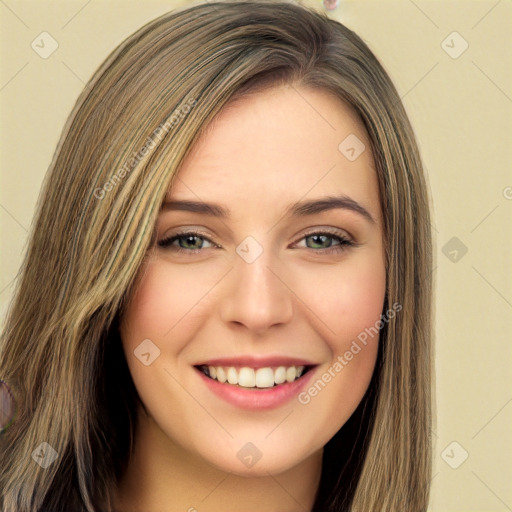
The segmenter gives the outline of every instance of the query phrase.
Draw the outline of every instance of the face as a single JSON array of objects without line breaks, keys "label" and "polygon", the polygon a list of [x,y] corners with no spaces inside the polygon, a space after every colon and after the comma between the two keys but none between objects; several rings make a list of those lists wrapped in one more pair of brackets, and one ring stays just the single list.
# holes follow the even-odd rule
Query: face
[{"label": "face", "polygon": [[164,446],[233,473],[243,475],[278,474],[317,454],[355,411],[369,385],[377,356],[378,336],[360,336],[381,319],[386,283],[381,210],[377,180],[368,137],[356,114],[340,100],[322,91],[280,85],[230,104],[217,117],[209,130],[187,157],[161,211],[156,226],[157,241],[141,270],[121,323],[121,336],[126,357],[137,391],[150,416],[143,427],[160,438]]}]

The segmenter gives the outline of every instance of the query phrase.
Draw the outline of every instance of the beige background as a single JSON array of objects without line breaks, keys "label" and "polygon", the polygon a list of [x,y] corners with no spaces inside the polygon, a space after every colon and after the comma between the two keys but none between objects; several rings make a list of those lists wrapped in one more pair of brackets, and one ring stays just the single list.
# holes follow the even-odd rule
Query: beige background
[{"label": "beige background", "polygon": [[[511,220],[512,198],[512,88],[511,84],[512,40],[512,3],[508,0],[443,2],[439,1],[403,0],[394,2],[346,1],[329,14],[356,31],[372,48],[388,70],[399,89],[418,136],[428,174],[434,206],[436,238],[436,366],[438,417],[433,434],[436,444],[431,511],[512,511],[512,339]],[[0,1],[2,57],[0,82],[1,134],[1,187],[0,200],[1,254],[0,301],[3,317],[12,293],[13,282],[22,258],[39,190],[66,118],[85,83],[110,51],[142,24],[186,1],[36,1]],[[44,60],[30,45],[45,30],[59,43],[56,51]],[[320,0],[310,0],[306,3],[323,10]]]}]

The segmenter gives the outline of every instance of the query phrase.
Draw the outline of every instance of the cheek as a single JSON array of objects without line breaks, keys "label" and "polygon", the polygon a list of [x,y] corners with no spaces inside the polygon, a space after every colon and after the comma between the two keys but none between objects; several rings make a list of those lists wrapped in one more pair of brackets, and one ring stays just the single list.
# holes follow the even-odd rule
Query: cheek
[{"label": "cheek", "polygon": [[198,320],[204,312],[204,297],[214,284],[211,271],[206,273],[204,269],[197,268],[194,272],[185,271],[178,266],[166,265],[156,261],[149,261],[142,270],[131,300],[124,312],[121,332],[125,349],[132,350],[144,339],[158,340],[159,345],[171,339],[172,343],[166,343],[166,351],[171,345],[174,352],[179,352],[184,346],[186,341],[180,339],[179,332],[185,331],[191,336],[198,327]]},{"label": "cheek", "polygon": [[[129,302],[122,315],[120,326],[120,334],[129,370],[138,393],[150,415],[161,425],[167,425],[168,431],[191,429],[191,424],[187,423],[182,412],[190,405],[189,396],[182,393],[168,371],[177,376],[178,382],[183,379],[178,375],[181,370],[174,365],[180,361],[180,357],[201,326],[202,320],[207,311],[207,294],[216,282],[211,268],[207,274],[203,269],[186,270],[178,265],[172,265],[155,258],[148,261],[141,269]],[[169,403],[175,404],[172,410],[168,408]]]},{"label": "cheek", "polygon": [[[315,305],[314,312],[322,325],[323,340],[329,351],[329,361],[319,368],[315,378],[298,398],[300,403],[305,406],[310,418],[321,418],[322,430],[318,435],[324,436],[326,440],[344,424],[355,410],[365,394],[373,374],[378,351],[380,321],[382,317],[386,287],[386,277],[384,260],[370,256],[347,262],[335,273],[331,271],[328,276],[319,274],[327,270],[321,269],[315,274],[311,274],[303,281],[304,289],[316,290],[308,296],[309,304]],[[312,286],[315,282],[322,283],[322,289]]]},{"label": "cheek", "polygon": [[[384,261],[369,254],[368,257],[348,261],[335,272],[328,268],[321,268],[314,272],[305,273],[306,277],[300,281],[303,287],[302,296],[307,297],[307,301],[317,318],[324,326],[322,330],[325,334],[324,339],[331,351],[333,356],[345,352],[356,338],[367,329],[375,325],[380,318],[383,309],[386,287],[386,277]],[[373,336],[376,342],[378,336]]]}]

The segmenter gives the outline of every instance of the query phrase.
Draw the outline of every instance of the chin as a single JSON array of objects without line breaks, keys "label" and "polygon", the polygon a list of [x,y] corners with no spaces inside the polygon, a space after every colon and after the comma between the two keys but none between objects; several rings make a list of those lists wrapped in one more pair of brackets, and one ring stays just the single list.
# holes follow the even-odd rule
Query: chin
[{"label": "chin", "polygon": [[[323,449],[319,447],[309,452],[302,448],[300,454],[291,442],[284,442],[280,443],[281,450],[274,443],[242,442],[232,440],[231,447],[220,448],[216,451],[203,454],[199,453],[203,458],[220,470],[242,477],[249,477],[254,478],[280,474],[288,471],[300,465],[315,453]],[[224,453],[220,455],[222,449]]]}]

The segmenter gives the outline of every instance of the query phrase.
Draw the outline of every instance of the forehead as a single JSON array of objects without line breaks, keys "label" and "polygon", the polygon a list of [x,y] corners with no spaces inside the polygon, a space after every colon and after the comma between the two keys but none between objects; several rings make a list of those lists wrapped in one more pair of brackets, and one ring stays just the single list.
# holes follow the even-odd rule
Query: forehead
[{"label": "forehead", "polygon": [[279,86],[255,93],[227,105],[218,115],[184,161],[169,197],[176,199],[212,200],[226,204],[235,202],[235,198],[244,198],[244,208],[250,208],[252,198],[259,203],[260,208],[273,208],[282,203],[291,203],[301,197],[343,194],[364,202],[372,208],[375,216],[379,216],[378,186],[368,137],[363,124],[350,106],[326,91],[284,86]]}]

